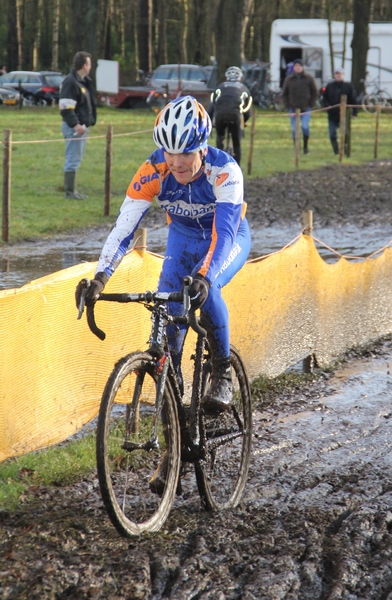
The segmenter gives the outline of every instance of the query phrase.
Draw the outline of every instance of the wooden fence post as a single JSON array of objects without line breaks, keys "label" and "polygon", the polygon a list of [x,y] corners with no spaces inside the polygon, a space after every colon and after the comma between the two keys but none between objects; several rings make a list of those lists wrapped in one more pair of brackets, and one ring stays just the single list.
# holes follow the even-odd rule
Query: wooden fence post
[{"label": "wooden fence post", "polygon": [[312,210],[302,211],[302,234],[307,235],[311,236],[312,235],[313,225],[313,212]]},{"label": "wooden fence post", "polygon": [[144,254],[147,247],[147,229],[145,228],[139,228],[135,231],[134,238],[134,248],[141,253]]},{"label": "wooden fence post", "polygon": [[104,211],[104,216],[109,216],[110,212],[111,181],[112,150],[113,126],[107,126],[106,143],[106,155],[105,178],[105,188]]},{"label": "wooden fence post", "polygon": [[346,129],[346,121],[347,99],[347,95],[341,95],[340,112],[340,136],[339,159],[340,164],[343,159],[345,145]]},{"label": "wooden fence post", "polygon": [[248,175],[251,175],[252,165],[253,154],[254,140],[255,127],[256,115],[256,110],[254,106],[253,106],[251,118],[251,126],[250,139],[250,143],[248,161],[248,169],[247,171]]},{"label": "wooden fence post", "polygon": [[9,232],[10,226],[11,190],[11,170],[12,148],[12,134],[11,130],[4,130],[3,145],[3,173],[2,196],[2,239],[5,243],[10,241],[10,234]]},{"label": "wooden fence post", "polygon": [[300,135],[301,127],[300,116],[300,112],[301,112],[299,108],[296,108],[295,111],[295,167],[297,168],[299,167],[300,145]]},{"label": "wooden fence post", "polygon": [[[303,235],[312,236],[313,226],[313,210],[302,211],[302,231]],[[316,364],[315,358],[316,357],[312,354],[303,359],[302,364],[302,369],[304,373],[308,373],[313,372],[313,369]]]},{"label": "wooden fence post", "polygon": [[347,118],[346,135],[346,139],[345,146],[346,156],[349,157],[351,156],[351,126],[352,122],[351,118],[352,114],[352,109],[350,108],[348,109],[347,110]]},{"label": "wooden fence post", "polygon": [[381,105],[379,102],[376,106],[376,120],[375,135],[374,154],[374,158],[377,159],[378,155],[379,135],[379,125],[381,110]]}]

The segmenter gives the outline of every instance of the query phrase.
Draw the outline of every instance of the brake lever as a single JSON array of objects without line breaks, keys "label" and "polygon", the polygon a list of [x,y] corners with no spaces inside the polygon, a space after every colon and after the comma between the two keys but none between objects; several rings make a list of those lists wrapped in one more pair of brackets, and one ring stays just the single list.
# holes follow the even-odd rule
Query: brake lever
[{"label": "brake lever", "polygon": [[90,286],[90,280],[86,279],[82,279],[80,283],[84,286],[82,290],[79,306],[77,319],[80,320],[82,317],[84,311],[85,305],[86,296],[88,289]]}]

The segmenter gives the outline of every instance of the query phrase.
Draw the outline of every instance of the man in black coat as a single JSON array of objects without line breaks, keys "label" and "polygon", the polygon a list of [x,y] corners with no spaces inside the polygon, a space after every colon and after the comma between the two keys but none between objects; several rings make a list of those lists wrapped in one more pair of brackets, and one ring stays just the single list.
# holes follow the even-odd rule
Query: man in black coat
[{"label": "man in black coat", "polygon": [[[353,105],[357,104],[356,93],[352,83],[344,81],[344,70],[341,68],[336,68],[334,74],[334,80],[328,83],[323,94],[323,103],[324,107],[334,107],[327,110],[329,134],[335,156],[339,153],[339,148],[337,138],[337,131],[340,126],[340,106],[336,106],[341,103],[341,95],[347,95],[347,105]],[[355,118],[358,112],[358,108],[356,106],[353,110],[352,117]]]},{"label": "man in black coat", "polygon": [[314,78],[309,74],[304,71],[303,62],[300,58],[293,61],[293,72],[285,78],[282,91],[282,95],[285,106],[289,111],[293,140],[295,140],[296,130],[296,126],[295,109],[300,109],[301,114],[300,118],[304,144],[303,149],[305,154],[309,154],[308,142],[310,135],[310,126],[311,109],[316,103],[318,96],[318,92]]},{"label": "man in black coat", "polygon": [[82,161],[85,149],[88,132],[88,128],[96,123],[96,109],[92,82],[89,75],[91,68],[91,55],[86,52],[77,52],[74,58],[73,67],[70,73],[64,80],[61,87],[59,105],[62,118],[62,132],[66,142],[64,173],[65,198],[81,200],[88,197],[78,193],[76,189],[76,172]]},{"label": "man in black coat", "polygon": [[249,89],[242,82],[243,72],[239,67],[233,66],[228,68],[225,74],[227,80],[221,83],[211,96],[211,102],[207,111],[211,119],[214,117],[214,123],[217,135],[216,146],[219,149],[224,149],[224,139],[226,130],[228,129],[233,141],[233,156],[237,163],[240,164],[241,154],[242,120],[246,123],[250,116],[251,112],[252,98]]}]

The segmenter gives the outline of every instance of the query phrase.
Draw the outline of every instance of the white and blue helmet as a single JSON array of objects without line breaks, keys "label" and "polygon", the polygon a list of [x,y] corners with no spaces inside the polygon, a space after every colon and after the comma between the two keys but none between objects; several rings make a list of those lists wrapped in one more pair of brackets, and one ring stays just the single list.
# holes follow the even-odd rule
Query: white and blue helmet
[{"label": "white and blue helmet", "polygon": [[192,96],[184,96],[176,99],[167,104],[158,115],[155,122],[153,136],[154,141],[157,146],[172,154],[189,153],[195,152],[206,144],[209,135],[212,127],[210,118],[204,107]]}]

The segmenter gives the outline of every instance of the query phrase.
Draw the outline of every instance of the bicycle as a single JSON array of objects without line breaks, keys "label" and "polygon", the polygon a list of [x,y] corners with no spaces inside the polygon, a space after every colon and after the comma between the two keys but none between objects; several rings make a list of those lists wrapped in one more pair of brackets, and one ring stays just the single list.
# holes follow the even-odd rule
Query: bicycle
[{"label": "bicycle", "polygon": [[[96,448],[97,469],[101,493],[106,510],[114,526],[121,535],[130,536],[160,530],[168,517],[176,495],[182,493],[182,480],[187,464],[194,464],[197,486],[205,510],[221,510],[237,506],[241,498],[246,484],[249,465],[252,439],[252,415],[249,383],[243,362],[237,350],[232,345],[230,354],[234,394],[231,408],[215,416],[205,415],[201,405],[201,399],[207,388],[211,374],[211,357],[205,332],[189,305],[189,288],[193,278],[184,278],[183,291],[170,293],[153,292],[122,294],[101,294],[98,300],[142,303],[151,313],[152,326],[148,350],[129,353],[117,362],[106,384],[102,397],[98,418]],[[197,333],[196,349],[191,358],[194,362],[190,402],[186,401],[182,383],[172,361],[166,338],[166,326],[168,324],[189,324]],[[162,490],[154,490],[150,480],[164,457],[167,465],[166,481]],[[93,306],[87,308],[87,319],[91,331],[101,339],[105,339],[105,333],[96,326]],[[169,315],[167,302],[182,302],[184,308],[182,316]],[[84,306],[84,293],[78,314],[80,319]],[[89,282],[85,280],[86,290]]]},{"label": "bicycle", "polygon": [[360,96],[360,102],[364,111],[371,113],[375,113],[377,109],[377,104],[381,104],[381,107],[385,107],[392,106],[392,97],[386,89],[381,89],[376,81],[372,81],[364,84],[366,91],[370,87],[372,88],[370,92],[367,91]]}]

